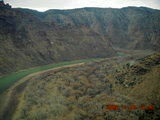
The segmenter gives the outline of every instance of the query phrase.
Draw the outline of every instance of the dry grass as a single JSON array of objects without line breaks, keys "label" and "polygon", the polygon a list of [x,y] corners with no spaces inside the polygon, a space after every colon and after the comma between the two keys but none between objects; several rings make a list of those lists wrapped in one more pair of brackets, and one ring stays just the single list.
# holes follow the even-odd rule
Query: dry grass
[{"label": "dry grass", "polygon": [[[160,93],[160,85],[158,81],[160,77],[160,69],[159,62],[157,62],[157,58],[159,61],[159,54],[155,54],[134,62],[132,65],[128,64],[131,59],[130,57],[124,57],[123,59],[115,58],[108,59],[95,62],[87,63],[83,65],[65,68],[58,70],[47,71],[29,79],[27,85],[22,88],[20,93],[18,90],[21,88],[19,85],[14,88],[16,94],[16,98],[17,103],[16,108],[13,112],[11,119],[16,120],[141,120],[150,120],[151,118],[158,119],[159,112],[156,110],[152,113],[142,110],[137,109],[132,111],[126,110],[121,110],[113,111],[104,109],[107,104],[120,105],[130,105],[134,104],[138,105],[142,104],[151,105],[159,105]],[[9,101],[10,105],[12,106],[13,102]],[[148,69],[145,72],[143,68]]]}]

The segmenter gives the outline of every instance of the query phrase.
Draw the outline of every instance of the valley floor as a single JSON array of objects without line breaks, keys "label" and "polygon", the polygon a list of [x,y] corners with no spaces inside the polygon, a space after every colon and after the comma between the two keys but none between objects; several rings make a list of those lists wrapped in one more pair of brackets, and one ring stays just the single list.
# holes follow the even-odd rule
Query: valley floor
[{"label": "valley floor", "polygon": [[[82,63],[78,64],[54,69],[45,71],[38,73],[33,74],[22,79],[15,84],[9,89],[2,94],[0,100],[1,106],[0,119],[7,120],[148,120],[152,119],[157,120],[160,118],[159,102],[160,98],[160,85],[159,81],[160,77],[160,53],[154,53],[156,54],[149,55],[145,57],[141,55],[133,55],[123,56],[108,58],[87,63]],[[141,110],[143,106],[144,110]]]}]

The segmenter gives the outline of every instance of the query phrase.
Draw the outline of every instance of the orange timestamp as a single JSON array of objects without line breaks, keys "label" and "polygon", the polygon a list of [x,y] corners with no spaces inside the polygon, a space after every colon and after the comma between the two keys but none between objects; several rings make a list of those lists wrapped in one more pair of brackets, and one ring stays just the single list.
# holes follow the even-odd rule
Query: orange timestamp
[{"label": "orange timestamp", "polygon": [[102,108],[105,108],[107,110],[131,110],[129,111],[134,110],[139,110],[137,109],[142,110],[154,110],[155,108],[155,106],[153,105],[138,105],[140,106],[136,105],[132,104],[134,105],[119,105],[121,106],[117,105],[106,105]]}]

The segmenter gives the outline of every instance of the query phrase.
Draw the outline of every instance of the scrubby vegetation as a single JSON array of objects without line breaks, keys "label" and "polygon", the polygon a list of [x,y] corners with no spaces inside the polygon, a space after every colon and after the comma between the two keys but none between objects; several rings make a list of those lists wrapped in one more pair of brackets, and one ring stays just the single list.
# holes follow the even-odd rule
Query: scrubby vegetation
[{"label": "scrubby vegetation", "polygon": [[[159,105],[160,95],[160,85],[159,81],[160,75],[160,62],[159,64],[160,57],[160,53],[155,53],[157,54],[150,55],[140,59],[133,59],[133,56],[123,57],[108,58],[108,59],[92,62],[79,66],[64,68],[59,70],[55,70],[49,71],[39,75],[29,78],[25,84],[20,84],[13,88],[10,93],[10,96],[15,95],[14,100],[8,102],[4,107],[1,117],[5,120],[9,119],[16,120],[152,120],[150,119],[158,120],[160,117]],[[106,109],[106,105],[116,105],[120,106],[124,105],[128,106],[133,105],[139,106],[144,105],[153,105],[156,107],[153,111],[148,109],[144,110],[139,109],[133,110],[125,109],[114,110],[110,110]],[[11,110],[8,109],[14,107],[15,109]],[[10,113],[10,117],[6,115]]]},{"label": "scrubby vegetation", "polygon": [[97,60],[95,59],[88,59],[84,60],[78,60],[66,62],[63,62],[55,64],[51,64],[43,66],[32,68],[24,70],[18,71],[20,72],[15,72],[11,74],[0,77],[0,93],[1,93],[9,87],[14,83],[24,77],[30,74],[45,70],[47,70],[53,68],[60,67],[65,65],[69,65],[79,63],[87,62]]}]

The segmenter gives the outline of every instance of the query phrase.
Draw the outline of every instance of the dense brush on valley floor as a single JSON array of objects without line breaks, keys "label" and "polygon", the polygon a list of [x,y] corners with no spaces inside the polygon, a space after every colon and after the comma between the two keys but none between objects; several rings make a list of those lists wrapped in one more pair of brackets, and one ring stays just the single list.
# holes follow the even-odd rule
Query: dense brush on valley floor
[{"label": "dense brush on valley floor", "polygon": [[[28,78],[28,80],[14,87],[10,90],[8,90],[8,98],[3,106],[4,108],[1,113],[1,117],[4,120],[71,120],[154,120],[158,120],[160,117],[160,111],[158,107],[160,107],[159,101],[160,99],[160,82],[159,84],[160,76],[160,53],[154,53],[154,54],[141,58],[136,58],[132,56],[125,57],[121,57],[107,58],[103,60],[87,63],[86,64],[74,67],[64,68],[57,70],[52,70],[39,75]],[[122,109],[114,110],[106,109],[107,105],[128,106],[132,105],[141,106],[141,105],[150,106],[151,105],[155,107],[154,110],[144,109],[146,110],[138,109],[133,110],[127,109]]]}]

